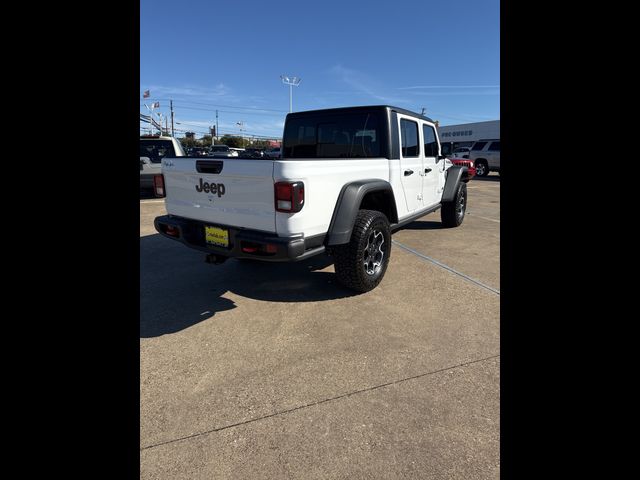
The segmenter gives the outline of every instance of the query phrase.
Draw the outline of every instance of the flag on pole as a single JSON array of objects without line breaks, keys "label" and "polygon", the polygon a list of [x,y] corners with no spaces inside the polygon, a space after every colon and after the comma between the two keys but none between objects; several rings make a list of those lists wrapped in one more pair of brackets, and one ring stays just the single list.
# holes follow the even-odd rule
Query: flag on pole
[{"label": "flag on pole", "polygon": [[152,108],[160,108],[160,102],[159,101],[152,104]]},{"label": "flag on pole", "polygon": [[143,98],[147,98],[150,97],[150,90],[145,90],[143,93]]}]

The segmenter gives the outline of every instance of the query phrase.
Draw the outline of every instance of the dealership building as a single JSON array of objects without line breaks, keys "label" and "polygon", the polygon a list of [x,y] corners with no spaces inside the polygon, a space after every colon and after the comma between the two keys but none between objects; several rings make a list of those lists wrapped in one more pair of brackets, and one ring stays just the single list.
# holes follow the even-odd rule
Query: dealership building
[{"label": "dealership building", "polygon": [[495,120],[491,121],[479,122],[464,124],[442,126],[438,127],[438,131],[441,142],[453,142],[455,147],[470,147],[476,141],[494,139],[500,139],[500,120]]}]

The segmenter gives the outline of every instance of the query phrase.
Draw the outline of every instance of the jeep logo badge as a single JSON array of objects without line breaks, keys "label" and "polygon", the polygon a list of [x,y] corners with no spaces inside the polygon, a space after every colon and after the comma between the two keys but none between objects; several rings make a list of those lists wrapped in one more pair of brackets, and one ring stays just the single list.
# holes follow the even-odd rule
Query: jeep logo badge
[{"label": "jeep logo badge", "polygon": [[218,183],[220,184],[204,182],[201,177],[199,180],[200,184],[195,186],[196,191],[200,193],[204,191],[206,193],[216,194],[220,197],[225,194],[226,190],[224,184]]}]

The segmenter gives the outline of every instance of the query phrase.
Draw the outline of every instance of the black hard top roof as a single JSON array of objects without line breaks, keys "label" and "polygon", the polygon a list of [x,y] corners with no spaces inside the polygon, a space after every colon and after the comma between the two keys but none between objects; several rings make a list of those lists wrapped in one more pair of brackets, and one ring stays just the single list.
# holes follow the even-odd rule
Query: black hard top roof
[{"label": "black hard top roof", "polygon": [[435,123],[431,118],[425,116],[409,110],[398,107],[387,105],[372,105],[368,106],[359,106],[345,107],[326,109],[310,110],[290,113],[286,116],[301,116],[312,115],[321,113],[326,114],[336,114],[352,112],[367,111],[378,109],[387,109],[410,116],[421,119],[426,120],[430,122]]}]

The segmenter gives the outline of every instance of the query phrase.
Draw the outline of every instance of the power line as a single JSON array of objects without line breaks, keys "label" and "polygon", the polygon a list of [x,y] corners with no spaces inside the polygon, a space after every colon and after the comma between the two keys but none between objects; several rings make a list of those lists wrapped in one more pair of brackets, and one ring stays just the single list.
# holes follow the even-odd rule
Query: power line
[{"label": "power line", "polygon": [[[267,135],[248,132],[244,132],[244,135],[248,137],[264,138],[271,139],[282,138],[282,134]],[[202,126],[198,128],[193,128],[186,130],[176,129],[176,131],[186,132],[187,131],[193,132],[199,134],[210,135],[210,131]],[[237,131],[227,130],[223,130],[219,132],[219,134],[233,136],[241,136]],[[177,122],[181,125],[185,125],[185,122]],[[140,127],[140,129],[145,129],[144,127]]]},{"label": "power line", "polygon": [[[261,115],[272,116],[272,117],[276,116],[280,117],[284,116],[283,114],[273,113],[258,111],[253,112],[237,111],[233,111],[217,110],[217,111],[225,113],[247,115]],[[210,109],[195,107],[179,106],[176,101],[174,105],[174,110],[178,108],[185,110],[193,110],[211,112],[215,112],[217,109]],[[142,104],[139,106],[143,106]]]},{"label": "power line", "polygon": [[[267,135],[248,132],[244,132],[245,136],[257,137],[274,138],[281,138],[282,134]],[[237,131],[229,130],[220,130],[217,134],[236,136],[241,136]],[[189,131],[193,131],[195,133],[201,133],[209,135],[210,131],[203,127],[195,128],[189,129]],[[181,125],[186,125],[182,122],[177,122]]]},{"label": "power line", "polygon": [[[254,107],[247,107],[227,105],[215,104],[200,102],[196,102],[177,100],[179,101],[175,101],[176,105],[180,104],[201,105],[209,106],[230,108],[239,109],[256,110],[269,111],[281,113],[288,113],[290,112],[280,110],[264,108]],[[153,100],[162,101],[169,101],[172,99],[166,98],[158,98]]]}]

